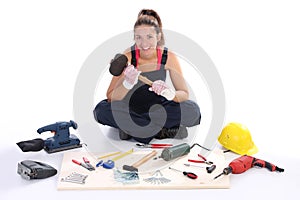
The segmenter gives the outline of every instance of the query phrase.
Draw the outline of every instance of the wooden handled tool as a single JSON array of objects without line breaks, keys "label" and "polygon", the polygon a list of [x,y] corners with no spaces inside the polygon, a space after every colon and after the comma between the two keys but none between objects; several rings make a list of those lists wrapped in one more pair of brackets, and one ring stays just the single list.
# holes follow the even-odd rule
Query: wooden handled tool
[{"label": "wooden handled tool", "polygon": [[[123,71],[127,66],[128,59],[127,58],[124,54],[116,54],[115,58],[111,62],[109,70],[112,75],[117,76],[121,75]],[[146,77],[141,75],[139,75],[138,78],[139,80],[148,85],[151,86],[153,82]]]},{"label": "wooden handled tool", "polygon": [[146,84],[150,86],[152,86],[153,82],[146,77],[141,75],[139,75],[138,78],[139,80]]},{"label": "wooden handled tool", "polygon": [[138,167],[140,166],[149,160],[157,154],[157,151],[153,150],[152,152],[148,154],[132,165],[131,166],[127,165],[125,165],[123,166],[123,170],[132,171],[138,171]]}]

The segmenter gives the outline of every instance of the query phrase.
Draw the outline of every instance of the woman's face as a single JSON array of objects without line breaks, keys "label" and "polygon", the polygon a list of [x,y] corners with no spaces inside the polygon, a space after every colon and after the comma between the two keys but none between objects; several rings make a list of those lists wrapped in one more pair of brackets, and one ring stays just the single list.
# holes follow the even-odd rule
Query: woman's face
[{"label": "woman's face", "polygon": [[156,50],[157,44],[160,39],[160,34],[157,34],[154,27],[152,26],[145,25],[141,25],[141,26],[136,27],[134,31],[134,39],[137,46],[140,51],[140,56],[147,57],[149,57],[153,55],[153,53],[156,53]]}]

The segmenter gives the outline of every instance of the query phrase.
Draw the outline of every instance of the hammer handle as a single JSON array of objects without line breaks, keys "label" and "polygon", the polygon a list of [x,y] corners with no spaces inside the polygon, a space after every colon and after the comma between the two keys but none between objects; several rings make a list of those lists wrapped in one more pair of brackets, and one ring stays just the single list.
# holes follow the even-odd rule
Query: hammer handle
[{"label": "hammer handle", "polygon": [[157,154],[157,151],[153,150],[153,151],[142,158],[138,161],[132,165],[132,166],[136,168],[143,164],[149,160]]},{"label": "hammer handle", "polygon": [[150,86],[151,86],[153,82],[146,77],[141,75],[139,75],[138,79],[144,83]]}]

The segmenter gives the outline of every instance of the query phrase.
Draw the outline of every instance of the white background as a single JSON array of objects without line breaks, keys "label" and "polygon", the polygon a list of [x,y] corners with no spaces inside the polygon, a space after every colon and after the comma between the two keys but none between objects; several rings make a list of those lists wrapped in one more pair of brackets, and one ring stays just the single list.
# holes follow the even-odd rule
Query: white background
[{"label": "white background", "polygon": [[[229,199],[242,197],[246,199],[255,199],[260,191],[264,197],[275,199],[288,198],[295,195],[300,185],[298,178],[300,174],[298,170],[300,165],[299,128],[300,99],[299,95],[300,39],[300,6],[296,0],[274,1],[232,1],[169,1],[123,0],[97,1],[18,1],[12,0],[0,2],[0,79],[1,103],[0,107],[1,123],[1,132],[0,147],[2,180],[0,190],[0,199],[24,198],[28,199],[34,195],[38,198],[43,199],[88,198],[101,198],[108,195],[125,199],[137,199],[170,198],[171,194],[175,199],[190,198],[217,198]],[[224,124],[233,121],[241,122],[248,127],[259,150],[257,157],[274,163],[286,170],[283,174],[271,173],[264,169],[256,169],[241,175],[232,176],[231,189],[227,190],[152,191],[56,191],[56,183],[53,179],[30,183],[20,178],[16,173],[17,162],[25,158],[44,158],[44,153],[22,153],[14,143],[38,137],[35,129],[56,121],[73,119],[73,92],[76,79],[82,65],[90,53],[103,42],[115,35],[132,29],[137,13],[143,8],[152,8],[160,14],[164,28],[181,33],[195,41],[206,51],[217,67],[224,85],[226,97],[226,118]],[[60,155],[52,155],[55,165],[59,166]]]}]

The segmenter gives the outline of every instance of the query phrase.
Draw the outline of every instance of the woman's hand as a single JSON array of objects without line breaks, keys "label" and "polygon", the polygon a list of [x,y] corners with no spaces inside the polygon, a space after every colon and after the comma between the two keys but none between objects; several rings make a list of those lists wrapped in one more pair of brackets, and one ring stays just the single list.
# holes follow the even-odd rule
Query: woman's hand
[{"label": "woman's hand", "polygon": [[158,81],[154,81],[152,85],[149,89],[149,90],[154,92],[155,93],[164,97],[168,100],[173,100],[175,96],[175,91],[167,85],[164,81],[160,80],[156,80]]},{"label": "woman's hand", "polygon": [[139,74],[140,76],[141,71],[138,71],[133,65],[129,65],[128,68],[127,66],[124,72],[125,78],[124,76],[123,86],[127,89],[129,90],[133,88],[136,83],[137,85],[138,79]]}]

